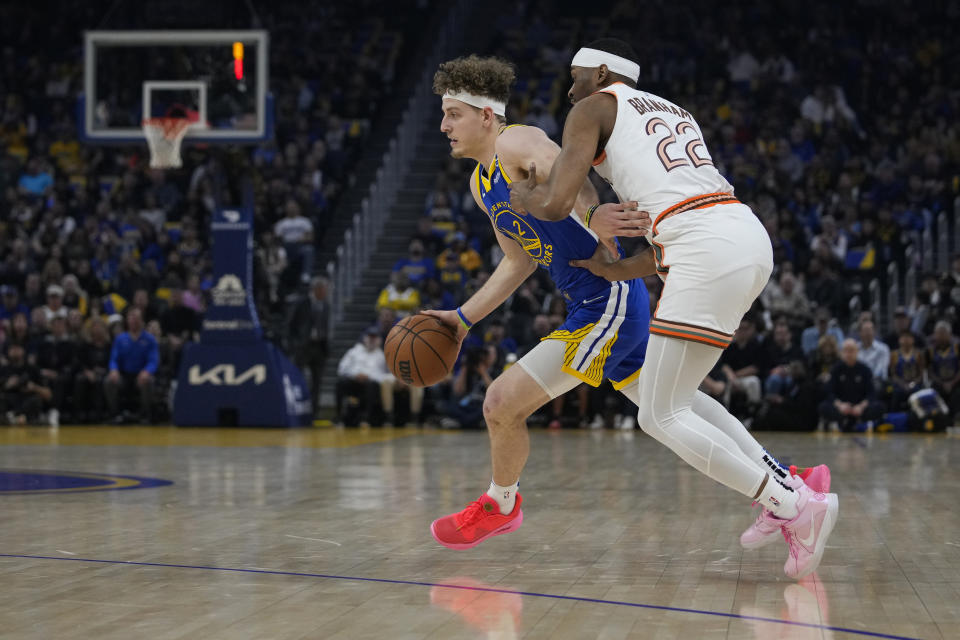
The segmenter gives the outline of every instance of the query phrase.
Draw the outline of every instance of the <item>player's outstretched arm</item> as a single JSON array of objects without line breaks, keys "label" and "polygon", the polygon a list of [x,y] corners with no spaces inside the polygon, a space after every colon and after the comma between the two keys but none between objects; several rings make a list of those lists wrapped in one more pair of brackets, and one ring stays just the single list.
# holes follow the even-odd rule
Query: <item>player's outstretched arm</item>
[{"label": "player's outstretched arm", "polygon": [[461,310],[472,324],[481,320],[498,308],[536,269],[537,265],[529,255],[515,242],[496,231],[497,239],[505,255],[483,286],[461,306]]},{"label": "player's outstretched arm", "polygon": [[[550,174],[555,160],[560,152],[560,147],[539,128],[531,125],[507,129],[497,139],[496,146],[497,156],[513,180],[518,181],[529,180],[528,169],[531,165],[539,169],[539,179],[544,179]],[[568,213],[574,211],[585,221],[588,210],[599,202],[599,197],[591,181],[586,176]]]},{"label": "player's outstretched arm", "polygon": [[[608,247],[614,247],[613,238],[644,236],[651,226],[648,212],[638,211],[636,202],[598,204],[599,197],[590,179],[586,175],[576,196],[573,209],[590,229],[596,233],[602,242],[608,242]],[[544,179],[550,175],[555,161],[562,150],[538,127],[526,126],[512,128],[502,133],[497,140],[497,155],[515,180],[529,179],[528,169],[532,164],[539,171],[538,179]]]},{"label": "player's outstretched arm", "polygon": [[[506,254],[485,283],[460,307],[460,311],[471,324],[477,323],[498,308],[536,269],[536,263],[513,241],[505,238],[498,232],[498,239]],[[467,328],[460,320],[457,311],[442,311],[424,310],[425,314],[435,316],[443,322],[457,327],[458,336],[461,340],[467,335]],[[521,254],[517,256],[511,245]]]},{"label": "player's outstretched arm", "polygon": [[[536,263],[517,243],[504,236],[493,226],[497,240],[504,252],[504,257],[483,286],[460,307],[460,311],[471,324],[477,323],[499,307],[526,279],[536,268]],[[436,317],[443,322],[457,327],[459,340],[463,340],[467,333],[467,329],[461,321],[457,311],[438,311],[426,310],[422,312]],[[486,212],[484,204],[476,191],[475,180],[471,179],[471,191],[479,207]]]},{"label": "player's outstretched arm", "polygon": [[634,256],[621,260],[617,260],[604,245],[598,245],[597,249],[592,257],[586,260],[573,260],[568,263],[572,266],[588,269],[593,274],[611,281],[618,281],[634,279],[656,274],[656,264],[653,249],[648,249]]},{"label": "player's outstretched arm", "polygon": [[578,194],[591,168],[593,159],[600,142],[603,127],[611,116],[615,122],[617,104],[597,94],[585,99],[576,104],[568,116],[564,127],[562,147],[549,172],[549,176],[542,184],[538,184],[536,164],[528,166],[529,176],[526,181],[512,183],[511,188],[511,206],[516,212],[524,211],[542,220],[555,221],[563,219],[575,205]]}]

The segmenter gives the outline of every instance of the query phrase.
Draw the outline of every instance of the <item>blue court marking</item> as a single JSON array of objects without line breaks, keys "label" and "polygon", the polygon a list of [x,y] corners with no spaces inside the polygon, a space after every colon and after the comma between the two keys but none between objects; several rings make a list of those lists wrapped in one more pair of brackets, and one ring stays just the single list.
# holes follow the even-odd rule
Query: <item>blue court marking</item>
[{"label": "blue court marking", "polygon": [[714,611],[583,597],[520,591],[487,587],[476,587],[439,583],[381,578],[359,577],[274,570],[221,567],[97,559],[13,554],[0,553],[0,558],[12,558],[67,561],[108,564],[231,572],[288,576],[415,586],[435,587],[516,595],[549,599],[613,605],[681,613],[688,613],[744,620],[749,620],[840,632],[863,636],[896,640],[922,640],[914,637],[893,635],[842,627]]},{"label": "blue court marking", "polygon": [[64,471],[21,469],[0,469],[0,495],[68,493],[148,488],[171,485],[172,481],[137,476]]}]

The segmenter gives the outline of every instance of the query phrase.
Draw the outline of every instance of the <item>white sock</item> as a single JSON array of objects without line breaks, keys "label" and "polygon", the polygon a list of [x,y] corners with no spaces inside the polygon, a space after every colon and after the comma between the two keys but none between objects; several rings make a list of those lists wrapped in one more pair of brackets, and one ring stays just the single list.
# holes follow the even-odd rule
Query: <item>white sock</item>
[{"label": "white sock", "polygon": [[501,514],[508,515],[512,513],[516,500],[516,495],[519,485],[519,481],[509,486],[501,486],[492,481],[486,493],[498,503]]},{"label": "white sock", "polygon": [[768,509],[778,518],[790,520],[798,515],[797,505],[800,495],[791,487],[783,483],[774,475],[770,472],[767,476],[767,483],[756,499],[762,506]]}]

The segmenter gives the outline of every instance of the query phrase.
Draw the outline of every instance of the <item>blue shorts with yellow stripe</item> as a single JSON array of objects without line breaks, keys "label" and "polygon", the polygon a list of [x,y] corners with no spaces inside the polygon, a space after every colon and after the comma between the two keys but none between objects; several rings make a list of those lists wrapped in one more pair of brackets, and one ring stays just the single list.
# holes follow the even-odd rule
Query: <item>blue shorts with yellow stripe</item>
[{"label": "blue shorts with yellow stripe", "polygon": [[570,313],[562,326],[542,339],[566,342],[565,353],[562,370],[596,387],[607,377],[617,390],[636,380],[643,364],[649,333],[649,299],[646,287],[642,280],[611,282],[609,290],[571,306]]}]

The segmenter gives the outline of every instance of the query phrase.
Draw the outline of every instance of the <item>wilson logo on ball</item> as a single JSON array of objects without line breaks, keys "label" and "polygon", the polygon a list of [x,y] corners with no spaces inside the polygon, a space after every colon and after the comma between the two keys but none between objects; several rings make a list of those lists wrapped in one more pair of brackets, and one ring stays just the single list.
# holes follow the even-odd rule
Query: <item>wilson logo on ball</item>
[{"label": "wilson logo on ball", "polygon": [[398,363],[398,371],[402,380],[408,384],[413,384],[413,378],[411,374],[411,366],[409,360],[403,360]]}]

